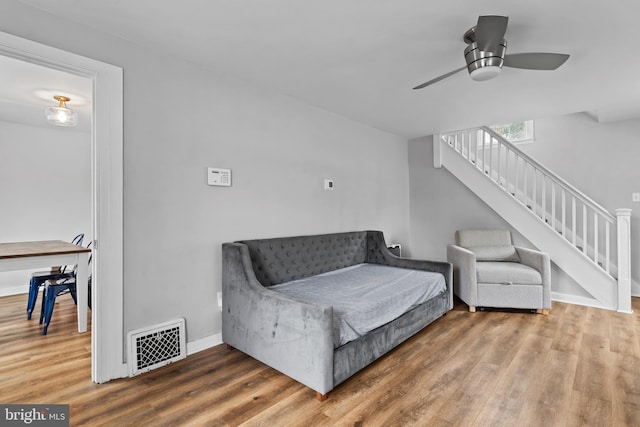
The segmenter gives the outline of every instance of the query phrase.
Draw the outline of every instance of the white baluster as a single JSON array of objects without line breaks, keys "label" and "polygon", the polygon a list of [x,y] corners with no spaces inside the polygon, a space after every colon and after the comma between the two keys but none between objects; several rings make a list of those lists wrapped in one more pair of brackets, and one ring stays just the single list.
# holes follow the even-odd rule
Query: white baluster
[{"label": "white baluster", "polygon": [[546,175],[542,174],[541,176],[542,182],[542,191],[541,195],[542,203],[542,208],[541,212],[542,216],[541,218],[545,223],[546,221],[546,215],[547,217],[546,208]]},{"label": "white baluster", "polygon": [[556,228],[556,182],[552,180],[551,185],[551,205],[552,203],[551,210],[551,225],[555,232]]},{"label": "white baluster", "polygon": [[524,160],[523,158],[524,168],[524,184],[523,193],[525,206],[528,206],[528,163],[525,158]]},{"label": "white baluster", "polygon": [[466,141],[467,139],[465,138],[466,134],[462,132],[461,137],[461,151],[463,154],[463,158],[469,159],[468,158],[469,156],[468,149],[465,154],[465,152],[466,144],[467,146]]},{"label": "white baluster", "polygon": [[485,150],[484,133],[483,133],[479,135],[478,142],[480,145],[480,151],[479,149],[481,156],[480,161],[478,161],[476,166],[482,171],[484,171],[485,165]]},{"label": "white baluster", "polygon": [[533,213],[537,215],[537,170],[535,166],[532,166],[532,187],[533,185],[532,192],[532,209]]},{"label": "white baluster", "polygon": [[497,182],[500,187],[501,184],[501,159],[502,145],[499,141],[495,141],[497,142]]},{"label": "white baluster", "polygon": [[594,239],[593,237],[594,243],[593,242],[594,250],[594,261],[597,265],[598,263],[599,256],[598,239],[599,237],[598,232],[598,224],[599,220],[598,215],[596,211],[594,211],[593,222],[594,220]]},{"label": "white baluster", "polygon": [[509,182],[510,182],[509,167],[511,152],[511,151],[508,147],[504,147],[506,148],[505,169],[505,188],[508,193],[510,193]]},{"label": "white baluster", "polygon": [[609,221],[605,219],[605,271],[610,274],[610,223]]},{"label": "white baluster", "polygon": [[476,131],[473,135],[473,141],[475,149],[474,148],[475,158],[475,166],[478,167],[480,163],[479,156],[480,148],[478,136],[477,132]]},{"label": "white baluster", "polygon": [[587,242],[588,244],[587,230],[588,226],[587,225],[588,220],[586,203],[585,205],[583,202],[583,239],[582,243],[583,247],[583,252],[586,256],[587,252]]},{"label": "white baluster", "polygon": [[520,158],[516,152],[515,155],[515,168],[514,166],[515,172],[515,186],[514,193],[517,201],[518,200],[520,199],[518,194],[519,192],[519,181],[520,168],[519,166],[520,162]]},{"label": "white baluster", "polygon": [[490,136],[489,139],[489,179],[490,177],[493,181],[493,137]]},{"label": "white baluster", "polygon": [[577,224],[576,199],[574,195],[572,198],[572,242],[573,246],[577,246],[576,241],[578,229]]},{"label": "white baluster", "polygon": [[563,187],[561,191],[561,215],[562,233],[561,231],[562,236],[566,238],[566,193],[564,187]]}]

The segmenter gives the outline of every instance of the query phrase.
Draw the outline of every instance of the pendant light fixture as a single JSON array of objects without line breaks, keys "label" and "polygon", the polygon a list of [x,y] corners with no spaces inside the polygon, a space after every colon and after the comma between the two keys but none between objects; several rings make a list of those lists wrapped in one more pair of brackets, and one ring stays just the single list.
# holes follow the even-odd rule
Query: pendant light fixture
[{"label": "pendant light fixture", "polygon": [[70,101],[69,97],[58,95],[52,97],[59,102],[59,105],[46,108],[45,113],[47,121],[51,124],[59,126],[77,126],[78,117],[77,113],[71,109],[67,107],[66,102]]}]

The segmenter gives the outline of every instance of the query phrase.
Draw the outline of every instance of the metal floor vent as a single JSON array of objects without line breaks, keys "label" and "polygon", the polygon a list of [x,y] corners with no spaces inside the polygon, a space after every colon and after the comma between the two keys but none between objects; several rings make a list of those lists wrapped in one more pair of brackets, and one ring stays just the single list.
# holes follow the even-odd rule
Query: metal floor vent
[{"label": "metal floor vent", "polygon": [[176,320],[162,323],[149,327],[129,332],[128,337],[130,361],[130,375],[133,376],[157,368],[186,357],[186,349],[185,322],[184,317]]}]

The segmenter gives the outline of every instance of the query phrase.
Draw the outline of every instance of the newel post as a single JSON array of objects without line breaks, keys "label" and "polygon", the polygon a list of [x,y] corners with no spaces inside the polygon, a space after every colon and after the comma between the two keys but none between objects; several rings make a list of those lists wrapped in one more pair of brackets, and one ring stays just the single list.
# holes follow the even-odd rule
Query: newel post
[{"label": "newel post", "polygon": [[441,151],[441,134],[434,134],[433,137],[433,158],[434,168],[441,168],[442,164]]},{"label": "newel post", "polygon": [[616,209],[617,225],[617,241],[618,263],[618,312],[632,313],[631,302],[631,265],[630,242],[631,209]]}]

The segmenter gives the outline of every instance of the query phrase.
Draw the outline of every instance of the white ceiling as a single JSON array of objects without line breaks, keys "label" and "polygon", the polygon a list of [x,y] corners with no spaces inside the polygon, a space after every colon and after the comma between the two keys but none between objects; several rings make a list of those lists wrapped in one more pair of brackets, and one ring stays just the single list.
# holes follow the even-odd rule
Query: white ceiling
[{"label": "white ceiling", "polygon": [[[598,1],[592,0],[550,0],[524,1],[490,0],[332,0],[312,1],[290,0],[133,0],[20,0],[24,3],[150,48],[164,51],[210,68],[217,73],[240,78],[248,82],[384,130],[409,137],[415,137],[452,129],[588,111],[601,120],[617,120],[640,116],[640,56],[637,51],[640,4],[637,0]],[[533,71],[505,68],[498,78],[484,82],[473,82],[465,71],[425,89],[413,91],[411,87],[464,65],[462,36],[484,13],[510,16],[507,32],[508,53],[529,52],[554,52],[571,54],[570,59],[557,71]]]}]

